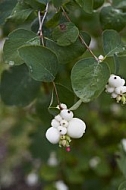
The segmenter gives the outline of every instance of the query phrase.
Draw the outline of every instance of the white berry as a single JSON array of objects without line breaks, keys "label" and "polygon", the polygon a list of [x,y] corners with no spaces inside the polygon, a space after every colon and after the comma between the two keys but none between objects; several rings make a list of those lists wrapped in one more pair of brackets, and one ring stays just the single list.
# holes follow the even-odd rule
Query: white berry
[{"label": "white berry", "polygon": [[61,124],[55,119],[54,118],[51,122],[51,126],[55,128],[56,128]]},{"label": "white berry", "polygon": [[119,86],[121,87],[117,87],[115,90],[115,93],[120,94],[126,93],[126,86]]},{"label": "white berry", "polygon": [[62,119],[61,115],[59,114],[55,116],[55,119],[60,122]]},{"label": "white berry", "polygon": [[120,78],[119,76],[112,74],[109,79],[108,82],[111,87],[116,87],[123,86],[125,84],[125,80]]},{"label": "white berry", "polygon": [[114,90],[115,88],[108,85],[106,85],[106,92],[110,93],[114,92]]},{"label": "white berry", "polygon": [[61,103],[59,107],[59,104],[57,107],[59,110],[61,106],[62,109],[67,109],[67,105],[63,103]]},{"label": "white berry", "polygon": [[61,135],[65,135],[67,132],[67,131],[66,127],[60,126],[58,128],[59,132]]},{"label": "white berry", "polygon": [[62,118],[68,121],[70,121],[73,117],[73,112],[67,109],[62,109],[64,110],[61,110],[60,114]]},{"label": "white berry", "polygon": [[73,118],[69,123],[67,130],[67,133],[70,137],[75,138],[81,138],[85,132],[86,126],[86,125],[82,120],[77,118]]},{"label": "white berry", "polygon": [[118,94],[117,95],[114,91],[111,95],[112,98],[117,98]]},{"label": "white berry", "polygon": [[55,144],[57,144],[58,143],[60,139],[60,135],[59,131],[55,128],[54,127],[50,127],[46,132],[46,137],[50,143]]},{"label": "white berry", "polygon": [[67,121],[64,119],[60,121],[60,125],[64,127],[67,127],[68,125],[68,121]]}]

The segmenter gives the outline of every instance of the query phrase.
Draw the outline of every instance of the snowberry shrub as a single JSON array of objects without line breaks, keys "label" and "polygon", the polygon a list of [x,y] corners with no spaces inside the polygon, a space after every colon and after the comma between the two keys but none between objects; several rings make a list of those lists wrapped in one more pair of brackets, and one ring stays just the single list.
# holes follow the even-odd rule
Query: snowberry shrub
[{"label": "snowberry shrub", "polygon": [[[1,81],[1,100],[7,105],[26,106],[33,102],[38,99],[38,94],[41,94],[42,99],[47,98],[51,102],[49,108],[50,113],[59,109],[58,115],[53,113],[54,117],[50,122],[51,126],[46,133],[46,137],[52,144],[59,143],[60,146],[68,147],[72,137],[73,138],[79,138],[84,135],[86,126],[84,122],[78,118],[74,118],[73,111],[77,109],[82,103],[88,103],[99,97],[104,90],[108,93],[118,102],[126,103],[126,91],[125,80],[119,76],[111,73],[117,72],[119,65],[118,54],[125,55],[125,44],[121,41],[119,32],[125,27],[125,12],[121,4],[116,3],[104,4],[104,1],[99,1],[93,0],[89,2],[87,1],[66,1],[46,0],[30,2],[26,0],[14,2],[11,5],[10,11],[6,14],[4,14],[4,7],[7,0],[5,0],[5,4],[0,2],[3,11],[1,12],[2,24],[8,22],[16,23],[10,28],[15,28],[10,33],[5,41],[3,49],[3,61],[9,65],[9,69],[2,72]],[[104,52],[101,55],[101,45],[99,49],[100,55],[95,55],[90,44],[92,35],[95,36],[97,32],[92,27],[92,23],[88,29],[78,24],[86,23],[83,21],[81,22],[79,17],[75,13],[77,9],[79,13],[90,14],[92,19],[88,19],[88,22],[94,18],[97,12],[99,18],[98,23],[100,22],[99,34]],[[112,57],[115,68],[115,72],[109,65],[107,57]],[[71,82],[72,91],[68,91],[68,87]],[[57,81],[60,85],[60,90],[57,89]],[[62,99],[66,95],[66,100],[61,103]],[[69,98],[67,97],[66,93],[71,94]],[[76,103],[75,101],[75,97],[79,99]],[[50,96],[51,92],[53,94],[51,99]],[[61,85],[65,83],[65,87]],[[67,103],[70,108],[68,109]],[[116,8],[114,6],[118,4]],[[113,14],[111,16],[111,10]]]}]

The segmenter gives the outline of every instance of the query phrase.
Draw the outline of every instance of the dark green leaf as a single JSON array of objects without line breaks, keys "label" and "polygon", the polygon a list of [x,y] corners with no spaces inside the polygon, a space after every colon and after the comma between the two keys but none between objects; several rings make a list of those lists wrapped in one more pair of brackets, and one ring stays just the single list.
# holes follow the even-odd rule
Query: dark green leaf
[{"label": "dark green leaf", "polygon": [[126,13],[124,13],[119,9],[114,9],[113,7],[109,6],[105,7],[104,6],[101,10],[100,15],[100,19],[101,25],[103,29],[103,30],[108,29],[113,29],[117,31],[121,31],[126,25]]},{"label": "dark green leaf", "polygon": [[36,0],[39,2],[46,5],[49,1],[50,3],[50,0]]},{"label": "dark green leaf", "polygon": [[19,47],[21,47],[23,45],[30,43],[30,44],[33,43],[33,44],[36,43],[36,40],[38,41],[38,36],[37,39],[36,38],[36,34],[30,31],[23,29],[18,29],[9,34],[8,38],[5,42],[3,50],[3,58],[6,64],[7,63],[11,65],[13,64],[11,63],[18,65],[24,63],[24,62],[20,57],[18,51],[17,51]]},{"label": "dark green leaf", "polygon": [[6,20],[8,16],[10,16],[11,13],[16,4],[17,0],[9,1],[11,0],[4,0],[0,2],[0,25],[4,24],[4,23]]},{"label": "dark green leaf", "polygon": [[111,56],[115,54],[116,53],[122,52],[124,51],[124,47],[121,41],[120,35],[115,31],[113,30],[107,30],[103,32],[103,48],[106,55],[107,56]]},{"label": "dark green leaf", "polygon": [[82,7],[84,11],[88,13],[92,13],[93,9],[93,0],[76,0],[76,2],[80,5],[78,6]]},{"label": "dark green leaf", "polygon": [[61,11],[58,11],[57,13],[53,15],[51,19],[48,21],[47,20],[46,26],[49,27],[55,27],[59,24],[60,18],[62,14]]},{"label": "dark green leaf", "polygon": [[104,1],[105,0],[93,0],[93,9],[97,9],[103,5]]},{"label": "dark green leaf", "polygon": [[115,68],[115,72],[114,73],[118,75],[120,66],[120,62],[118,57],[115,53],[114,55],[114,60]]},{"label": "dark green leaf", "polygon": [[34,0],[25,0],[25,4],[26,2],[29,6],[30,7],[31,7],[35,10],[39,10],[37,11],[41,10],[41,11],[45,9],[45,3],[44,2],[40,2],[36,0],[32,1]]},{"label": "dark green leaf", "polygon": [[[48,47],[53,51],[55,52],[58,58],[59,63],[64,64],[66,64],[74,61],[79,57],[85,52],[87,48],[81,43],[80,39],[77,39],[76,42],[68,46],[64,47],[58,46],[55,42],[48,39],[46,43],[47,47]],[[87,44],[88,45],[89,45],[91,37],[90,39],[90,36],[86,33],[84,32],[82,36],[83,36],[83,38]]]},{"label": "dark green leaf", "polygon": [[10,20],[18,23],[20,22],[24,23],[23,22],[29,17],[33,10],[29,5],[22,1],[19,1],[16,5],[11,14],[8,18]]},{"label": "dark green leaf", "polygon": [[84,102],[89,102],[91,101],[100,95],[100,94],[104,89],[110,75],[109,69],[107,65],[107,64],[102,62],[101,64],[97,63],[95,59],[93,58],[86,58],[88,59],[83,59],[77,62],[73,68],[71,74],[71,80],[73,89],[76,95]]},{"label": "dark green leaf", "polygon": [[21,57],[27,65],[29,68],[30,73],[32,78],[34,78],[36,80],[46,82],[50,82],[54,80],[58,70],[58,61],[56,56],[52,51],[45,47],[39,46],[34,46],[30,45],[32,46],[25,46],[19,49],[19,53]]},{"label": "dark green leaf", "polygon": [[56,27],[53,31],[52,35],[54,42],[55,40],[57,44],[61,46],[67,46],[73,43],[77,40],[79,34],[79,30],[78,29],[73,23],[67,22],[65,23],[63,23]]},{"label": "dark green leaf", "polygon": [[32,79],[29,75],[29,73],[27,67],[24,65],[19,65],[21,66],[12,67],[8,70],[3,72],[2,74],[1,83],[1,97],[3,102],[8,105],[25,106],[35,99],[39,91],[40,87],[40,82],[38,82]]}]

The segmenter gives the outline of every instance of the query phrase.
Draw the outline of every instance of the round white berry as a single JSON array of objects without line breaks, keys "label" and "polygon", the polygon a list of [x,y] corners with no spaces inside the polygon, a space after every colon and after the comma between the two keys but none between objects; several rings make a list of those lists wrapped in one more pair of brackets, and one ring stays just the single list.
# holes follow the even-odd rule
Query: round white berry
[{"label": "round white berry", "polygon": [[114,91],[111,95],[112,98],[117,98],[118,94],[117,95]]},{"label": "round white berry", "polygon": [[115,93],[120,94],[126,93],[126,86],[119,86],[121,87],[117,87],[115,90]]},{"label": "round white berry", "polygon": [[77,118],[73,118],[69,123],[67,130],[67,133],[70,137],[75,138],[81,138],[85,132],[86,126],[86,125],[82,120]]},{"label": "round white berry", "polygon": [[73,117],[73,112],[67,109],[62,109],[64,110],[61,110],[60,114],[62,118],[68,121],[70,121]]},{"label": "round white berry", "polygon": [[111,93],[115,91],[114,90],[115,88],[108,85],[106,87],[106,91],[107,93]]},{"label": "round white berry", "polygon": [[55,144],[57,144],[58,143],[60,139],[60,135],[59,131],[55,128],[53,127],[51,127],[47,129],[46,133],[46,137],[50,143]]},{"label": "round white berry", "polygon": [[67,132],[67,131],[66,127],[60,126],[59,125],[58,130],[61,135],[65,135]]},{"label": "round white berry", "polygon": [[60,122],[62,119],[61,115],[59,114],[55,116],[55,119]]},{"label": "round white berry", "polygon": [[51,124],[52,127],[57,128],[60,124],[56,119],[52,119]]},{"label": "round white berry", "polygon": [[63,103],[61,103],[60,106],[58,104],[57,107],[59,110],[61,106],[62,109],[67,109],[67,105]]},{"label": "round white berry", "polygon": [[112,74],[109,79],[108,82],[111,87],[116,87],[123,86],[125,84],[125,80],[120,78],[119,76]]},{"label": "round white berry", "polygon": [[60,121],[60,125],[64,127],[67,127],[68,125],[68,121],[67,121],[64,119]]}]

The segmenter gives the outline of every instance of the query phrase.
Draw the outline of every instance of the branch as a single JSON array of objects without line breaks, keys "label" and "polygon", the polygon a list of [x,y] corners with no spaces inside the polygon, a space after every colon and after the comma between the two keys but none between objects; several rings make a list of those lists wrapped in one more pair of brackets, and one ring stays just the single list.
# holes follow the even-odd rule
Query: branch
[{"label": "branch", "polygon": [[43,27],[44,21],[48,12],[49,4],[48,2],[46,5],[45,12],[42,19],[41,18],[41,13],[39,10],[38,14],[39,24],[39,28],[37,33],[40,37],[40,44],[44,46],[44,42],[43,31]]},{"label": "branch", "polygon": [[[79,37],[80,39],[82,44],[85,45],[88,50],[95,59],[98,63],[98,58],[97,58],[89,47],[86,43],[81,35],[79,33]],[[70,18],[69,17],[63,7],[61,7],[62,11],[63,11],[64,15],[69,22],[71,22]]]}]

